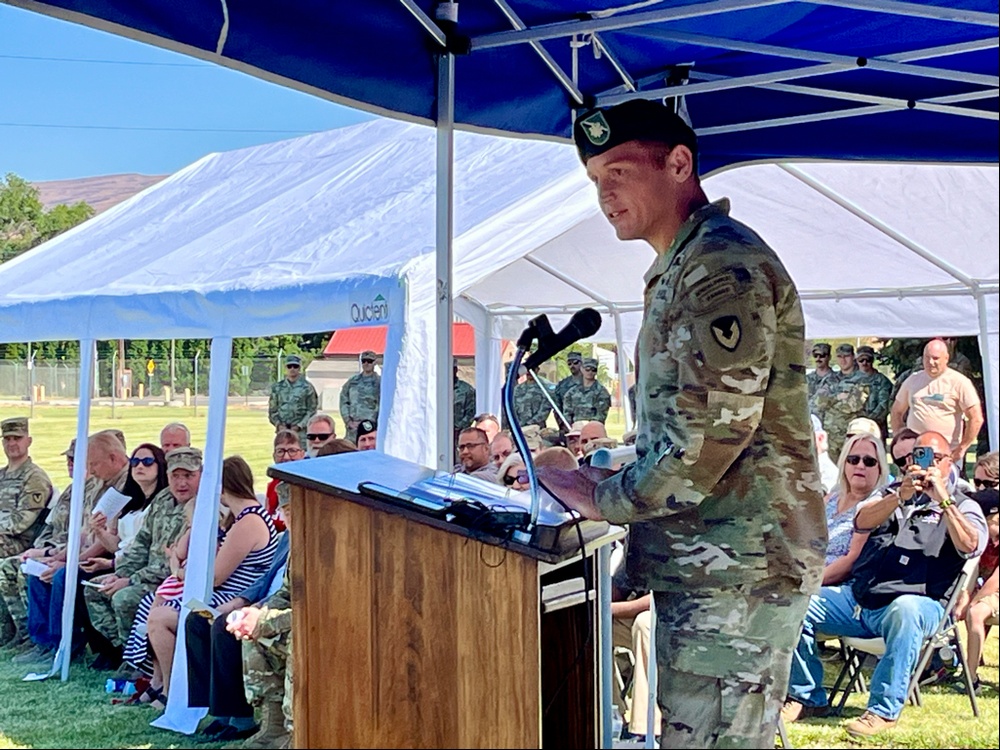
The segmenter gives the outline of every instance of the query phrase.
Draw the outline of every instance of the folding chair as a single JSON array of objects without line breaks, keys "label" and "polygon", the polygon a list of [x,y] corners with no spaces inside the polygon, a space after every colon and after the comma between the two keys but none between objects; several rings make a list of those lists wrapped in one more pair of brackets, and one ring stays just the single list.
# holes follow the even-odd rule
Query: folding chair
[{"label": "folding chair", "polygon": [[[960,640],[957,623],[952,614],[960,592],[969,589],[974,583],[979,561],[978,556],[966,561],[948,596],[944,609],[944,613],[931,636],[924,639],[916,665],[909,682],[907,697],[915,706],[922,706],[919,681],[921,675],[937,648],[949,647],[958,657],[963,671],[963,676],[974,716],[979,717],[978,706],[963,648]],[[836,692],[841,689],[841,697],[834,710],[834,715],[840,715],[851,692],[855,690],[861,677],[861,671],[869,656],[881,657],[885,652],[886,645],[881,637],[868,639],[844,636],[841,640],[845,650],[845,662],[830,693],[830,704],[834,705]]]}]

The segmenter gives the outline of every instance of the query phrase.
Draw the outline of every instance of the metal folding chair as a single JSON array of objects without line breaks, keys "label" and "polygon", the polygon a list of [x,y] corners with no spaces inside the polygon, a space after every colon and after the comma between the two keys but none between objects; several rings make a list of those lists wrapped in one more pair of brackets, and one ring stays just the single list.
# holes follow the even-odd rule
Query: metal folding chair
[{"label": "metal folding chair", "polygon": [[[948,596],[943,615],[931,636],[924,639],[916,665],[909,682],[907,697],[916,706],[922,705],[919,682],[921,674],[937,649],[948,647],[958,656],[963,672],[966,689],[974,716],[979,717],[978,706],[956,621],[952,614],[960,592],[969,589],[975,581],[979,558],[975,557],[966,561]],[[870,655],[879,658],[884,654],[886,646],[882,637],[866,639],[851,637],[841,637],[845,652],[845,662],[830,693],[830,705],[834,705],[836,692],[841,691],[841,696],[833,711],[834,715],[840,715],[851,692],[856,689],[864,666]]]}]

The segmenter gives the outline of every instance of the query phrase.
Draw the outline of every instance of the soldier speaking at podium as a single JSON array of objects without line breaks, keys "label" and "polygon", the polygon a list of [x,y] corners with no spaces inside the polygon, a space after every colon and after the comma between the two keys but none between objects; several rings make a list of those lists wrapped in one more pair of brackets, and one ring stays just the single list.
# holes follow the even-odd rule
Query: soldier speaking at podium
[{"label": "soldier speaking at podium", "polygon": [[657,618],[656,644],[664,747],[771,747],[787,684],[791,658],[810,595],[818,590],[826,545],[826,525],[807,403],[803,314],[796,288],[776,254],[749,228],[730,218],[728,201],[709,202],[699,183],[696,134],[681,118],[657,102],[634,100],[613,107],[585,112],[574,124],[574,139],[602,209],[620,240],[643,239],[657,252],[645,278],[644,315],[637,345],[637,460],[619,472],[585,467],[575,472],[540,470],[541,483],[585,517],[629,525],[627,573],[634,589],[653,591]]}]

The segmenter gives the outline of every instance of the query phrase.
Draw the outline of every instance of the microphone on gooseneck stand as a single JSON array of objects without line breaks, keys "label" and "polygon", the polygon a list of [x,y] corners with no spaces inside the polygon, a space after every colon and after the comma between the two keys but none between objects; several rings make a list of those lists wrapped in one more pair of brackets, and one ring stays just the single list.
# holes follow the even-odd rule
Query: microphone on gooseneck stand
[{"label": "microphone on gooseneck stand", "polygon": [[526,530],[528,538],[521,541],[530,541],[530,534],[537,522],[540,504],[537,478],[531,453],[528,447],[514,409],[513,396],[514,387],[518,379],[522,361],[534,342],[539,342],[536,350],[523,362],[528,370],[533,370],[559,352],[581,339],[594,335],[601,328],[601,315],[593,308],[585,308],[574,314],[568,324],[557,333],[553,332],[547,316],[541,315],[531,320],[517,341],[517,349],[505,382],[502,395],[502,409],[510,426],[514,442],[524,461],[528,476],[531,501],[530,520]]}]

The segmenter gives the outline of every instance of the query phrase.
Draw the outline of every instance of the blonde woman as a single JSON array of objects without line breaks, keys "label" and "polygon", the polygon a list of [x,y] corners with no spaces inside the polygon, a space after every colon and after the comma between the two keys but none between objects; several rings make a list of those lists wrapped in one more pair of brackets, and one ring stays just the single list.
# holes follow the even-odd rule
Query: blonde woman
[{"label": "blonde woman", "polygon": [[838,461],[838,485],[826,498],[826,516],[829,536],[822,584],[826,586],[838,584],[848,579],[854,563],[857,559],[869,533],[855,531],[853,522],[855,511],[859,503],[878,496],[880,490],[888,483],[890,478],[885,448],[880,438],[867,433],[860,433],[849,438],[843,447]]}]

